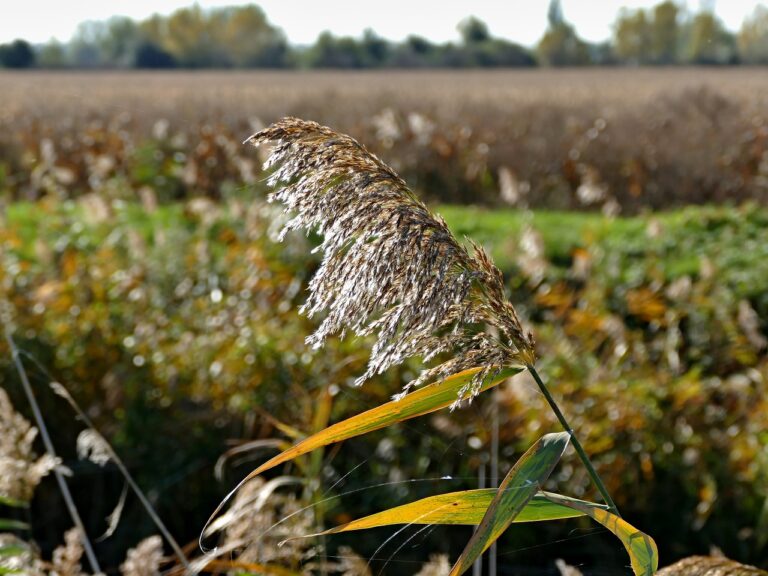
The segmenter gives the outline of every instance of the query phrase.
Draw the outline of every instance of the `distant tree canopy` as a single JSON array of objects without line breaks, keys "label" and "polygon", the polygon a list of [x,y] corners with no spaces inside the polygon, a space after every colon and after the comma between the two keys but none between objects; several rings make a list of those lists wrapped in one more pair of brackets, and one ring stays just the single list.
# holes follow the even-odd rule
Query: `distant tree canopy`
[{"label": "distant tree canopy", "polygon": [[29,68],[33,66],[35,62],[35,54],[31,45],[26,41],[18,39],[8,44],[4,44],[0,45],[0,66],[8,68]]},{"label": "distant tree canopy", "polygon": [[744,23],[738,37],[738,51],[741,58],[745,63],[754,64],[768,64],[768,7],[759,4],[752,15]]},{"label": "distant tree canopy", "polygon": [[321,33],[313,45],[304,47],[290,46],[282,31],[270,23],[262,9],[254,4],[206,10],[196,5],[177,10],[169,15],[155,15],[142,21],[121,17],[81,24],[71,41],[65,44],[54,41],[35,48],[22,39],[0,46],[0,67],[83,68],[377,68],[567,66],[601,65],[768,64],[768,8],[761,5],[746,19],[738,35],[728,31],[705,1],[699,13],[689,13],[678,0],[664,0],[650,9],[620,10],[613,27],[613,37],[607,42],[595,44],[584,41],[564,14],[560,0],[549,0],[548,27],[537,45],[531,49],[493,35],[487,24],[472,15],[457,25],[459,41],[439,44],[413,34],[401,42],[388,41],[369,28],[360,38],[335,36],[330,32]]},{"label": "distant tree canopy", "polygon": [[401,43],[392,43],[378,36],[370,29],[365,31],[361,40],[350,37],[337,37],[328,32],[322,33],[314,45],[300,53],[298,60],[301,65],[311,68],[403,68],[438,67],[464,68],[471,67],[534,66],[536,62],[530,51],[519,45],[492,36],[485,23],[475,18],[468,18],[459,23],[457,28],[462,38],[462,43],[434,44],[419,36],[411,36]]},{"label": "distant tree canopy", "polygon": [[288,63],[288,44],[282,32],[269,23],[263,11],[254,5],[203,10],[198,4],[188,8],[179,9],[168,16],[155,15],[141,22],[122,17],[116,17],[104,22],[87,22],[80,25],[74,37],[66,49],[66,58],[71,66],[82,68],[108,67],[113,68],[167,68],[171,67],[212,68],[285,67]]},{"label": "distant tree canopy", "polygon": [[735,37],[726,30],[721,21],[717,19],[713,12],[703,11],[695,16],[690,25],[690,31],[687,60],[697,64],[728,64],[738,62]]},{"label": "distant tree canopy", "polygon": [[579,38],[573,26],[566,21],[561,4],[559,0],[551,0],[548,12],[548,28],[538,45],[537,52],[540,63],[547,66],[578,66],[590,64],[590,51],[587,43]]},{"label": "distant tree canopy", "polygon": [[624,63],[638,65],[703,64],[734,64],[740,60],[735,36],[726,30],[721,22],[709,8],[687,18],[680,7],[674,1],[668,0],[656,5],[652,10],[621,10],[614,27],[614,46],[617,59]]}]

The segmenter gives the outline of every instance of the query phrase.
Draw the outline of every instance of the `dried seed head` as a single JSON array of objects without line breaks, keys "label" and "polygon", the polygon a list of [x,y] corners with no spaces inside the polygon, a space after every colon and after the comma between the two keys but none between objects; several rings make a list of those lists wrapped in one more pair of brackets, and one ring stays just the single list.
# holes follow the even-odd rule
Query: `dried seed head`
[{"label": "dried seed head", "polygon": [[78,434],[76,445],[79,459],[86,459],[91,461],[102,467],[106,465],[111,459],[110,453],[105,440],[100,434],[91,429],[85,429]]},{"label": "dried seed head", "polygon": [[125,561],[120,566],[120,571],[123,576],[160,576],[162,572],[160,569],[163,559],[163,546],[161,536],[154,535],[143,540],[134,548],[128,550]]},{"label": "dried seed head", "polygon": [[323,261],[309,284],[309,298],[301,310],[311,316],[321,312],[326,314],[317,331],[306,340],[315,347],[320,347],[329,335],[351,331],[359,335],[377,336],[366,372],[357,380],[358,384],[413,356],[428,361],[443,353],[453,353],[452,358],[428,370],[406,386],[406,391],[413,385],[445,377],[470,367],[483,367],[470,385],[474,393],[485,378],[501,367],[533,360],[534,348],[532,336],[524,331],[512,305],[505,299],[502,275],[479,245],[473,245],[472,253],[459,244],[441,218],[432,214],[392,169],[352,138],[315,123],[287,117],[248,139],[251,144],[274,143],[264,168],[272,172],[268,183],[277,189],[268,200],[282,202],[293,217],[285,226],[281,236],[294,229],[320,232]]},{"label": "dried seed head", "polygon": [[30,500],[35,489],[42,479],[61,463],[47,454],[39,458],[35,454],[33,445],[38,432],[23,416],[15,411],[5,390],[0,387],[0,496],[26,502]]}]

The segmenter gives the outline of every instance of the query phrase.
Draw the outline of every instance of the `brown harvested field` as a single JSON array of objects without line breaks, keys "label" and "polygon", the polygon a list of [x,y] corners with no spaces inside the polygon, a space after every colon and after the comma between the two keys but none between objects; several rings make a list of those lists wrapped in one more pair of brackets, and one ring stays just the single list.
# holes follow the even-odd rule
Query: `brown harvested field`
[{"label": "brown harvested field", "polygon": [[[720,92],[745,106],[768,106],[768,74],[763,68],[694,68],[590,69],[481,71],[428,71],[342,72],[338,71],[276,72],[208,72],[0,73],[0,88],[3,94],[4,108],[0,113],[5,121],[12,114],[46,110],[99,109],[103,106],[141,112],[167,110],[205,103],[215,111],[225,106],[244,108],[239,114],[265,112],[274,115],[290,113],[298,106],[326,106],[328,115],[343,113],[339,105],[351,105],[353,109],[368,108],[374,113],[381,105],[431,107],[446,111],[465,106],[488,105],[512,114],[516,106],[538,104],[605,107],[606,111],[640,105],[687,91],[705,88]],[[333,98],[333,107],[324,101]]]},{"label": "brown harvested field", "polygon": [[[768,192],[768,76],[763,69],[594,69],[502,71],[316,72],[0,73],[0,151],[5,177],[0,184],[15,197],[35,197],[49,192],[27,178],[37,165],[40,141],[51,141],[57,157],[73,174],[72,183],[63,183],[63,194],[91,192],[81,156],[127,154],[158,134],[186,141],[175,152],[189,153],[188,144],[211,130],[230,142],[224,156],[253,156],[234,147],[254,128],[288,114],[314,119],[355,135],[399,169],[418,188],[444,201],[497,202],[501,190],[504,198],[549,207],[622,206],[626,211],[680,204],[765,198]],[[179,195],[211,194],[212,182],[199,188],[190,180]],[[129,170],[132,158],[115,158],[113,163]],[[223,168],[224,175],[236,181],[238,176]],[[93,140],[107,143],[91,150]]]}]

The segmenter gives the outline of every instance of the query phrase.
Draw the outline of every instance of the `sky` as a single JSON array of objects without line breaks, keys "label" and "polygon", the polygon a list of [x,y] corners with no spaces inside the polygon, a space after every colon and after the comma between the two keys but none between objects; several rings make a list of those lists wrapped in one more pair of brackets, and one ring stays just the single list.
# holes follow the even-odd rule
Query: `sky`
[{"label": "sky", "polygon": [[[529,46],[534,45],[545,31],[548,0],[475,0],[471,1],[445,0],[390,0],[386,2],[353,0],[257,0],[272,23],[283,29],[292,44],[311,44],[322,31],[328,30],[338,35],[360,36],[367,27],[389,40],[401,40],[410,34],[418,34],[438,43],[458,39],[456,24],[464,18],[472,14],[487,23],[492,34]],[[71,37],[79,23],[88,20],[101,20],[118,15],[142,20],[154,13],[168,14],[177,8],[190,5],[193,0],[69,0],[0,0],[0,43],[22,37],[36,44],[54,38],[64,42]],[[621,6],[632,8],[653,6],[660,0],[561,0],[565,17],[585,40],[596,42],[608,39],[611,35],[611,27]],[[768,5],[768,0],[709,0],[728,29],[738,30],[746,16],[752,13],[758,4]],[[198,0],[203,8],[248,3],[236,0]],[[700,0],[687,0],[688,9],[699,9]],[[677,1],[686,6],[685,0]]]}]

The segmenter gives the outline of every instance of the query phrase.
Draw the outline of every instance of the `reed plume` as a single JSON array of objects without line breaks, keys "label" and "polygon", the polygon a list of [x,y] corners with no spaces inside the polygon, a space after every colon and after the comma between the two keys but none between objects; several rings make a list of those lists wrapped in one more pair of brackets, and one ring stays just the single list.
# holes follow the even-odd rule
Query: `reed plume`
[{"label": "reed plume", "polygon": [[78,528],[70,528],[64,535],[64,544],[56,548],[53,553],[52,566],[52,574],[59,576],[86,576],[86,573],[82,570],[81,562],[84,552],[80,534]]},{"label": "reed plume", "polygon": [[5,390],[0,387],[0,496],[26,502],[31,500],[34,491],[40,481],[58,465],[59,461],[47,455],[38,458],[34,452],[33,444],[39,432],[22,415],[15,411]]},{"label": "reed plume", "polygon": [[289,231],[301,229],[321,234],[322,263],[309,284],[309,296],[301,310],[310,317],[322,312],[326,315],[307,343],[318,349],[330,335],[351,332],[361,336],[376,336],[366,372],[357,379],[356,385],[414,356],[428,362],[447,352],[452,357],[425,371],[406,385],[403,394],[415,385],[443,378],[462,370],[479,366],[483,368],[461,394],[476,393],[485,378],[505,366],[534,361],[533,337],[524,330],[514,308],[505,297],[503,277],[484,250],[473,243],[471,252],[456,240],[441,217],[432,214],[392,169],[352,138],[313,122],[287,117],[246,140],[255,145],[274,142],[264,168],[272,172],[267,183],[276,188],[268,200],[281,202],[292,216],[282,230],[281,238]]},{"label": "reed plume", "polygon": [[136,547],[131,549],[127,552],[125,561],[120,566],[120,573],[124,576],[161,576],[161,572],[160,567],[163,561],[163,546],[161,536],[153,535],[141,541]]}]

